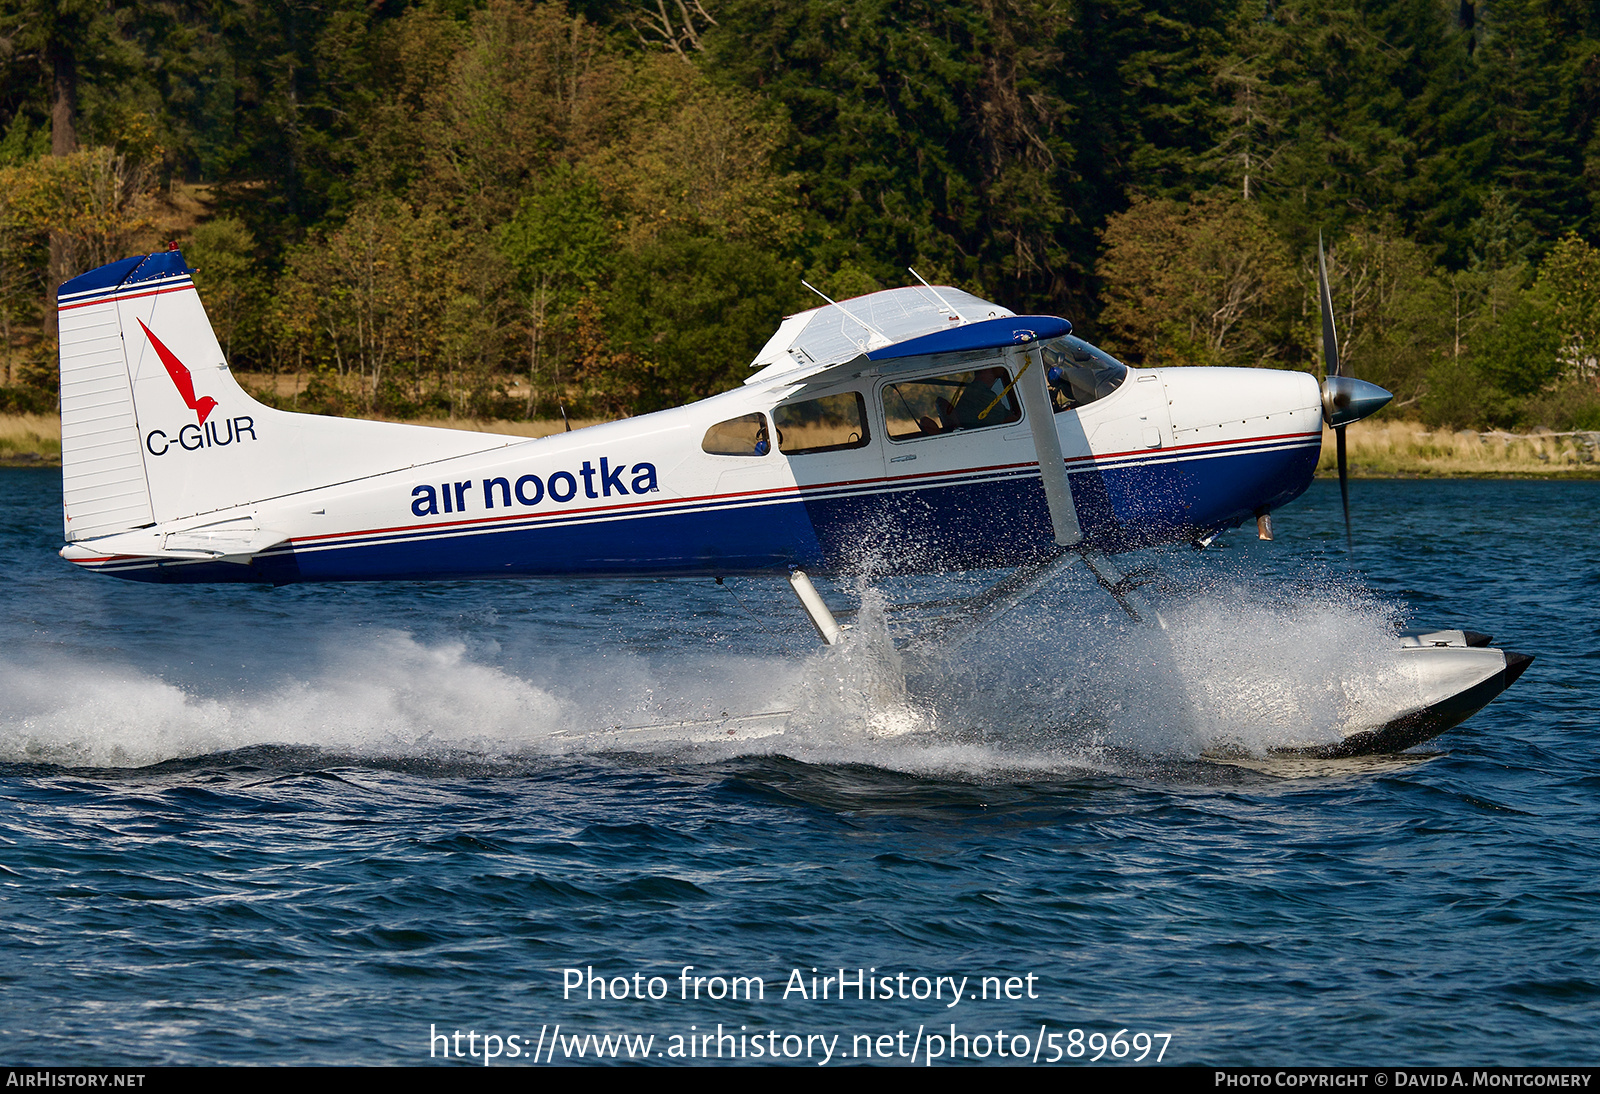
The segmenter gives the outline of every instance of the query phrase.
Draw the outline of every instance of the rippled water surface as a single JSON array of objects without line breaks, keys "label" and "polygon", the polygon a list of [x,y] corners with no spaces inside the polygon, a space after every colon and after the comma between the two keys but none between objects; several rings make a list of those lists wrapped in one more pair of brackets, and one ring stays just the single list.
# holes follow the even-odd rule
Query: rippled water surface
[{"label": "rippled water surface", "polygon": [[[1205,552],[1161,556],[1168,633],[1135,629],[1077,572],[964,644],[909,657],[895,646],[925,616],[891,606],[972,592],[996,574],[822,583],[832,604],[857,610],[847,644],[823,651],[780,580],[240,588],[141,585],[80,573],[59,558],[59,475],[48,471],[0,470],[0,596],[0,1026],[12,1063],[421,1063],[441,1053],[429,1030],[496,1036],[506,1064],[525,1064],[542,1033],[655,1035],[651,1058],[719,1026],[780,1048],[787,1036],[838,1035],[833,1066],[863,1044],[905,1052],[935,1031],[1067,1047],[1070,1030],[1170,1034],[1166,1063],[1592,1063],[1600,988],[1600,770],[1594,714],[1600,659],[1600,483],[1356,482],[1356,555],[1343,555],[1337,486],[1321,482],[1279,517],[1275,544],[1235,534]],[[1474,628],[1539,659],[1511,692],[1408,759],[1273,773],[1207,762],[1200,753],[1219,740],[1247,752],[1334,736],[1353,689],[1379,678],[1391,633],[1410,623]],[[843,969],[910,995],[952,975],[979,998],[811,998],[811,982]],[[564,969],[592,970],[664,999],[563,997]],[[783,735],[730,740],[722,717],[793,710]],[[734,976],[763,978],[765,999],[708,998]]]}]

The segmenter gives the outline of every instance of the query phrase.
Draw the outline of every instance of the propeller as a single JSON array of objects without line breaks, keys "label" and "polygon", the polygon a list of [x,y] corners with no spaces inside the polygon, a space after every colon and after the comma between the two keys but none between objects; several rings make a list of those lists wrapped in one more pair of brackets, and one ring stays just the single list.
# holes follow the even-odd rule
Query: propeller
[{"label": "propeller", "polygon": [[1323,346],[1326,374],[1321,390],[1324,421],[1335,430],[1337,465],[1347,538],[1347,549],[1354,552],[1349,503],[1346,428],[1350,423],[1360,420],[1379,410],[1394,398],[1391,393],[1375,384],[1344,375],[1340,359],[1322,237],[1319,231],[1319,283]]}]

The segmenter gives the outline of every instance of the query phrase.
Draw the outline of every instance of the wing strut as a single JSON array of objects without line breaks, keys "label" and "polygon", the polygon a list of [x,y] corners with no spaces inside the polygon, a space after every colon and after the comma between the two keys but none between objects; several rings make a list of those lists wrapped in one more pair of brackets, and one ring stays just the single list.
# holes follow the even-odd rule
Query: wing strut
[{"label": "wing strut", "polygon": [[1011,574],[980,594],[962,602],[963,613],[935,624],[914,638],[905,648],[907,654],[921,654],[933,651],[948,655],[1039,591],[1060,574],[1079,562],[1084,563],[1098,584],[1110,595],[1135,623],[1167,629],[1166,620],[1137,590],[1157,578],[1153,570],[1124,570],[1108,556],[1083,548],[1072,550],[1058,548],[1048,556],[1017,567]]},{"label": "wing strut", "polygon": [[1009,351],[1013,375],[1032,424],[1030,431],[1038,460],[1056,544],[1067,548],[1079,544],[1083,538],[1072,497],[1069,479],[1055,423],[1054,407],[1050,395],[1041,351],[1036,344],[1028,347],[1016,346]]}]

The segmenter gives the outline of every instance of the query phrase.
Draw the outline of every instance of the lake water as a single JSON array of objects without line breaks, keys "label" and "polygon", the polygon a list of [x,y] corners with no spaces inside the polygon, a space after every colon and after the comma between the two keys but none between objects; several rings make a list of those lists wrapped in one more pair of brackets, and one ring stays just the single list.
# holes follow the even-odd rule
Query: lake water
[{"label": "lake water", "polygon": [[[891,641],[908,624],[884,605],[972,591],[986,574],[821,583],[833,605],[860,607],[846,645],[823,651],[780,580],[246,587],[146,586],[82,573],[60,559],[58,472],[0,470],[0,916],[0,1019],[8,1060],[16,1064],[421,1063],[446,1057],[516,1066],[638,1051],[662,1065],[703,1057],[832,1066],[859,1061],[1080,1064],[1097,1055],[1204,1064],[1592,1064],[1600,989],[1600,761],[1595,712],[1600,663],[1600,482],[1355,482],[1358,549],[1345,556],[1336,484],[1322,482],[1278,516],[1275,544],[1237,533],[1204,552],[1161,555],[1171,630],[1158,636],[1133,627],[1075,572],[958,650],[911,664]],[[1472,627],[1539,659],[1510,692],[1409,759],[1286,777],[1202,760],[1217,739],[1252,749],[1334,732],[1343,688],[1378,662],[1396,625]],[[706,742],[695,725],[629,737],[615,729],[793,709],[783,736]]]}]

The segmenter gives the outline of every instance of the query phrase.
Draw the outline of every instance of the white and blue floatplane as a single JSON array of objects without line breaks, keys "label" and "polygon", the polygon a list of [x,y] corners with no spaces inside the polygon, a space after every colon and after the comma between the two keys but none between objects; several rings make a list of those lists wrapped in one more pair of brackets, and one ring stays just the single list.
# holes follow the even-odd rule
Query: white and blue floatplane
[{"label": "white and blue floatplane", "polygon": [[[1160,623],[1114,555],[1160,544],[1199,543],[1251,521],[1271,539],[1271,513],[1306,491],[1320,456],[1324,423],[1337,429],[1341,486],[1346,478],[1343,427],[1385,405],[1388,392],[1339,372],[1325,274],[1323,284],[1327,381],[1301,372],[1224,368],[1131,369],[1075,335],[1064,318],[1018,314],[954,288],[919,284],[826,304],[783,320],[742,387],[687,406],[538,439],[284,412],[256,403],[232,377],[180,251],[172,250],[117,261],[66,282],[58,292],[66,559],[90,571],[150,582],[268,582],[782,574],[825,642],[838,642],[841,629],[806,574],[847,569],[863,541],[904,543],[889,559],[905,572],[1014,566],[1017,571],[973,604],[976,619],[1018,602],[1062,566],[1082,563],[1133,618]],[[1401,658],[1422,683],[1418,704],[1313,750],[1320,756],[1395,751],[1440,734],[1483,706],[1518,677],[1530,658],[1497,650],[1471,631],[1411,632],[1400,635]]]}]

